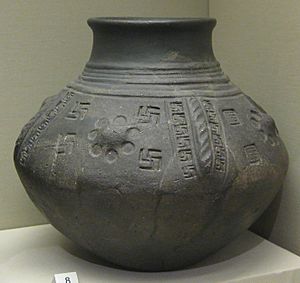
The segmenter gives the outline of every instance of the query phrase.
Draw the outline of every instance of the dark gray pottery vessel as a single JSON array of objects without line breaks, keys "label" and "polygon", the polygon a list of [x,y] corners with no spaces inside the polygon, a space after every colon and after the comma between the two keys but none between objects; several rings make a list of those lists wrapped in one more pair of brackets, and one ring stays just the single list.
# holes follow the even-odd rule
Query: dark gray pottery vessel
[{"label": "dark gray pottery vessel", "polygon": [[94,33],[94,42],[91,57],[80,77],[68,85],[57,95],[46,99],[40,110],[23,129],[16,145],[14,158],[18,173],[31,199],[56,228],[75,242],[106,260],[128,268],[147,271],[155,271],[179,269],[195,263],[224,246],[252,224],[264,211],[281,187],[288,165],[287,153],[272,119],[224,75],[212,51],[211,37],[216,21],[210,18],[188,19],[98,18],[92,18],[88,22]]}]

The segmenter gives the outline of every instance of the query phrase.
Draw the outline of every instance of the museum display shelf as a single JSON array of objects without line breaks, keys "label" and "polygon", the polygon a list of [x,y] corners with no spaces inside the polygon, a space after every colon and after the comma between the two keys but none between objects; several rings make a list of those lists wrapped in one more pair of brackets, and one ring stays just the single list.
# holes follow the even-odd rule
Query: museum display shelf
[{"label": "museum display shelf", "polygon": [[55,273],[77,272],[80,283],[123,282],[176,282],[227,283],[231,282],[248,283],[300,283],[300,257],[248,231],[217,253],[211,256],[197,265],[184,270],[171,272],[147,273],[130,271],[119,269],[105,262],[101,262],[95,257],[75,245],[56,230],[50,225],[37,226],[0,231],[0,283],[7,283],[51,283]]}]

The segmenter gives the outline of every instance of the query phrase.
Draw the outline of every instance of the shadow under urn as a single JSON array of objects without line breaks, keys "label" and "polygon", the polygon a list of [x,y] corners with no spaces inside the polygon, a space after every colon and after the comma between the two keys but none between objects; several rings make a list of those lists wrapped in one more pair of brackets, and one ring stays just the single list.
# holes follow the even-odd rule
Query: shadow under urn
[{"label": "shadow under urn", "polygon": [[288,157],[273,120],[266,112],[235,86],[223,72],[214,56],[212,48],[212,31],[216,23],[215,19],[207,18],[176,19],[154,18],[92,18],[87,22],[95,34],[91,56],[79,78],[68,84],[59,94],[46,99],[38,112],[24,127],[16,143],[14,155],[15,165],[21,180],[30,198],[56,228],[79,245],[106,260],[126,268],[144,271],[159,271],[179,269],[194,264],[226,245],[252,224],[264,211],[280,189],[287,171]]}]

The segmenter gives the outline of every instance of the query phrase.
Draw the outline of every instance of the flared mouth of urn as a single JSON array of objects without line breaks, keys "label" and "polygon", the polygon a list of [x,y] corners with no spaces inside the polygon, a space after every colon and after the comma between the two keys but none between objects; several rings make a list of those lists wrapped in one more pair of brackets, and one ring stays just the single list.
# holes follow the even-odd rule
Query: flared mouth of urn
[{"label": "flared mouth of urn", "polygon": [[187,26],[191,26],[206,25],[214,27],[216,24],[216,19],[208,17],[190,18],[181,18],[147,17],[93,17],[88,19],[88,23],[91,27],[99,25],[141,25],[141,26],[145,25],[149,25],[153,26],[158,25]]},{"label": "flared mouth of urn", "polygon": [[97,17],[88,19],[89,25],[93,31],[94,36],[92,53],[90,58],[90,62],[102,64],[142,64],[147,65],[151,64],[162,65],[167,61],[171,63],[178,64],[185,62],[210,62],[215,60],[212,48],[212,31],[216,24],[215,18],[166,18],[122,17]]}]

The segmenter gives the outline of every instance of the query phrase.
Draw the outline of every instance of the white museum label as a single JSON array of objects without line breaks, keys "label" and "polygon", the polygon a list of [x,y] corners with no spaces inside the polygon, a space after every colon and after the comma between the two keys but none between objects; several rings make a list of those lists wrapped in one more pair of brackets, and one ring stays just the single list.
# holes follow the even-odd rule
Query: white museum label
[{"label": "white museum label", "polygon": [[76,272],[70,272],[68,273],[55,274],[54,276],[54,283],[79,283],[78,277]]}]

